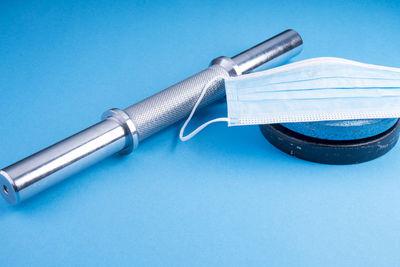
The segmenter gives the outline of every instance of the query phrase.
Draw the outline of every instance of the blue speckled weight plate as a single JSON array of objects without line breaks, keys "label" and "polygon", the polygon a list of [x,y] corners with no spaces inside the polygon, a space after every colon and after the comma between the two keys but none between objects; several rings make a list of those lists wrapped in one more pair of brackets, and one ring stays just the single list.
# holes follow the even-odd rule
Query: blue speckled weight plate
[{"label": "blue speckled weight plate", "polygon": [[292,156],[306,160],[319,163],[340,165],[347,164],[354,164],[368,161],[380,157],[392,149],[398,141],[400,132],[400,123],[398,119],[394,126],[387,130],[377,135],[367,138],[348,140],[334,140],[320,139],[300,134],[278,124],[270,124],[260,125],[260,129],[265,138],[274,146],[284,152]]},{"label": "blue speckled weight plate", "polygon": [[353,120],[331,121],[312,122],[296,123],[286,123],[281,125],[295,132],[311,137],[329,140],[352,140],[366,138],[374,136],[386,131],[392,127],[396,123],[398,119],[389,119],[373,119]]}]

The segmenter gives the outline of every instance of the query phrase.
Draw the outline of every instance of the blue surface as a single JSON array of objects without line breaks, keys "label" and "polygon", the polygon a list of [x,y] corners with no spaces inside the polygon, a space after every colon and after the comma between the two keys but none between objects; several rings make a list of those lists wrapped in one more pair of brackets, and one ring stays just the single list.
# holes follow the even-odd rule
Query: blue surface
[{"label": "blue surface", "polygon": [[[187,143],[177,142],[178,126],[172,127],[143,143],[136,152],[126,157],[113,157],[79,174],[20,206],[12,207],[0,201],[0,266],[248,266],[395,266],[400,264],[400,163],[400,146],[396,147],[383,157],[360,165],[344,166],[320,165],[293,158],[278,150],[265,141],[257,127],[227,127],[222,124],[212,126]],[[287,28],[293,28],[303,35],[305,49],[297,59],[325,56],[341,57],[368,63],[400,67],[400,1],[355,1],[200,1],[196,4],[185,1],[80,1],[64,3],[57,1],[2,1],[0,5],[0,166],[5,166],[96,122],[104,110],[113,107],[125,107],[204,68],[212,58],[222,55],[230,56]],[[222,104],[198,115],[196,123],[226,113]]]}]

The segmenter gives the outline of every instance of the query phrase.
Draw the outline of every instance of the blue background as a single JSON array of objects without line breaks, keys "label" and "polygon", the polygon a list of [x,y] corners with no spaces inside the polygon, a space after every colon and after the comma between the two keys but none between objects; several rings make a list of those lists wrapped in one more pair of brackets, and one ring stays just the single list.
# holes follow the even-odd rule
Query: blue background
[{"label": "blue background", "polygon": [[[352,166],[331,166],[312,163],[293,158],[276,149],[264,140],[257,127],[228,127],[221,124],[210,127],[187,143],[177,142],[178,124],[144,142],[137,151],[126,157],[115,156],[82,172],[19,206],[13,207],[0,200],[0,266],[65,266],[70,265],[115,266],[129,265],[146,266],[217,266],[225,265],[300,266],[394,266],[400,264],[400,146],[374,161]],[[304,51],[296,60],[320,56],[334,56],[375,64],[400,67],[400,1],[235,1],[66,1],[1,1],[0,10],[0,166],[4,167],[98,121],[102,112],[113,107],[123,108],[203,69],[214,58],[222,55],[231,56],[288,28],[297,30],[304,39]],[[200,114],[194,123],[223,114],[226,108],[221,104]]]}]

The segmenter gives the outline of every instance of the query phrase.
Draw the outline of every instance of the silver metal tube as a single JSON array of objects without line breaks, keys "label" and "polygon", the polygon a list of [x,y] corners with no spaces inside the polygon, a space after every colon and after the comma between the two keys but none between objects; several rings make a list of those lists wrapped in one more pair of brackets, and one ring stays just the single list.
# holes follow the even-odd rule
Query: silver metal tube
[{"label": "silver metal tube", "polygon": [[86,129],[60,142],[7,167],[0,171],[0,181],[2,196],[11,204],[15,204],[56,183],[66,177],[102,159],[122,150],[126,147],[125,132],[124,128],[117,122],[111,119],[107,119]]},{"label": "silver metal tube", "polygon": [[203,71],[156,94],[124,110],[114,109],[107,111],[103,116],[102,121],[62,141],[24,159],[1,170],[0,171],[0,193],[11,204],[15,204],[58,182],[73,173],[104,158],[116,153],[129,153],[138,146],[139,142],[166,127],[178,121],[188,115],[199,96],[205,84],[214,79],[219,78],[209,89],[201,105],[204,106],[224,97],[225,93],[224,88],[223,78],[243,74],[267,62],[272,62],[277,59],[281,61],[289,58],[296,54],[301,47],[302,41],[299,35],[292,30],[288,30],[232,58],[220,57],[212,61],[211,66]]},{"label": "silver metal tube", "polygon": [[[236,76],[249,71],[262,65],[274,65],[289,59],[299,53],[302,48],[302,40],[298,33],[292,30],[287,30],[231,58],[225,57],[220,57],[213,60],[210,67],[166,89],[135,104],[129,107],[124,110],[132,120],[137,129],[139,141],[141,141],[183,118],[188,115],[196,102],[203,87],[208,81],[213,80],[218,77],[223,77]],[[200,107],[208,105],[225,96],[223,79],[222,78],[209,87]]]},{"label": "silver metal tube", "polygon": [[[204,85],[209,81],[219,77],[229,77],[229,72],[219,65],[212,65],[212,66],[168,88],[133,105],[124,110],[132,120],[138,131],[138,137],[140,141],[145,139],[161,130],[178,121],[189,114],[199,96]],[[225,92],[222,78],[215,83],[209,87],[200,107],[202,107],[224,97]]]},{"label": "silver metal tube", "polygon": [[236,63],[241,74],[250,72],[251,70],[255,69],[259,66],[270,67],[279,64],[292,57],[296,55],[301,51],[303,42],[302,39],[298,33],[292,30],[287,30],[251,48],[231,58]]}]

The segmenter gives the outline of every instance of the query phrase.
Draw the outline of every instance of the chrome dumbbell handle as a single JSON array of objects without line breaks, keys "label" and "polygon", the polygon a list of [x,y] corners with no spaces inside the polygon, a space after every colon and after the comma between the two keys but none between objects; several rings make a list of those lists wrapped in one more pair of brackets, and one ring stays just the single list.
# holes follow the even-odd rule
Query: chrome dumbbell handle
[{"label": "chrome dumbbell handle", "polygon": [[[302,38],[293,30],[288,30],[267,40],[231,58],[225,57],[220,57],[212,61],[211,66],[204,70],[178,83],[123,110],[113,109],[106,112],[103,116],[102,121],[66,139],[5,168],[0,171],[0,191],[3,197],[11,204],[15,204],[58,182],[73,173],[117,152],[124,153],[129,153],[137,147],[140,141],[187,116],[190,112],[204,85],[217,77],[226,77],[240,75],[248,72],[265,63],[271,65],[287,59],[300,52],[302,44]],[[213,83],[202,103],[202,107],[224,97],[225,92],[222,79]]]}]

